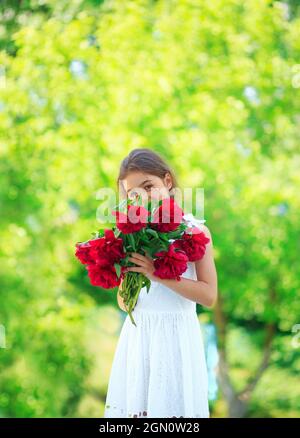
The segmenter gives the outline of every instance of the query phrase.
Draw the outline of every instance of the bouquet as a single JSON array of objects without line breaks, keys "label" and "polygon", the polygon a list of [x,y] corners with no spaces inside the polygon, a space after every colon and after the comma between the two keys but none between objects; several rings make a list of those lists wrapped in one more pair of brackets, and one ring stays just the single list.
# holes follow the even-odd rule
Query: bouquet
[{"label": "bouquet", "polygon": [[132,313],[138,299],[139,294],[142,288],[146,286],[148,294],[151,284],[150,279],[143,273],[125,270],[128,266],[137,266],[128,259],[132,251],[149,256],[154,260],[154,275],[162,279],[172,279],[181,280],[181,275],[186,271],[188,262],[199,260],[204,256],[207,244],[210,240],[200,229],[194,226],[190,227],[183,219],[184,212],[176,203],[173,197],[162,199],[152,210],[150,200],[145,208],[142,204],[140,195],[138,201],[126,200],[118,206],[116,210],[112,211],[112,215],[116,217],[116,224],[110,228],[100,229],[92,234],[93,238],[84,242],[77,242],[75,255],[81,263],[85,265],[92,285],[108,289],[121,286],[119,292],[132,323],[136,325]]}]

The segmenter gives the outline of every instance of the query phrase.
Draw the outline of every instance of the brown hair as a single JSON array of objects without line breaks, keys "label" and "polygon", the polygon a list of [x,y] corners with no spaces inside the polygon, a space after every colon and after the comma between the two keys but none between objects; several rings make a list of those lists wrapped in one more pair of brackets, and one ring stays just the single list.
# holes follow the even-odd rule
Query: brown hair
[{"label": "brown hair", "polygon": [[120,180],[125,179],[128,174],[132,171],[141,171],[153,175],[157,176],[163,179],[168,172],[171,176],[172,182],[172,186],[170,190],[171,193],[174,192],[175,188],[178,187],[177,179],[174,172],[162,157],[156,152],[150,149],[146,148],[136,148],[131,151],[123,160],[120,166],[119,175],[117,179],[117,183],[118,189],[121,185],[123,192],[123,196],[126,196],[124,189],[123,184],[120,184]]}]

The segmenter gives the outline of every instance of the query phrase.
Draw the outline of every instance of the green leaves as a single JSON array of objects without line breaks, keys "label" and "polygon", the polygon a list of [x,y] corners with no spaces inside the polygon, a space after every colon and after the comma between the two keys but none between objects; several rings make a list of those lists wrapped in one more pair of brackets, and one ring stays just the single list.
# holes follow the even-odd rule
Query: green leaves
[{"label": "green leaves", "polygon": [[156,237],[154,238],[158,238],[158,234],[157,231],[154,230],[150,228],[146,228],[145,231],[146,233],[150,235]]},{"label": "green leaves", "polygon": [[131,247],[132,247],[132,248],[135,253],[136,249],[136,246],[135,239],[132,234],[128,234],[127,237]]},{"label": "green leaves", "polygon": [[144,280],[143,287],[147,286],[146,287],[146,291],[148,294],[151,286],[151,282],[146,276]]},{"label": "green leaves", "polygon": [[114,263],[114,265],[116,272],[118,278],[120,278],[121,270],[121,265],[117,263]]},{"label": "green leaves", "polygon": [[92,234],[94,238],[100,238],[104,236],[105,232],[105,230],[104,229],[100,229],[95,232],[90,233]]}]

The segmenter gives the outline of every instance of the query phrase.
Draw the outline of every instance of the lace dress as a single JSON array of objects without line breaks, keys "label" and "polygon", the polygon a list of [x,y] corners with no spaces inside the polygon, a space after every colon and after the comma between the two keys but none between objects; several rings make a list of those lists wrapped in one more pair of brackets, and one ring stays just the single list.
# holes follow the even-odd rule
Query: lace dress
[{"label": "lace dress", "polygon": [[[105,405],[104,418],[147,417],[165,418],[169,417],[198,418],[209,417],[208,394],[208,377],[201,326],[196,313],[196,303],[186,298],[158,282],[152,281],[148,295],[145,287],[141,290],[133,314],[137,327],[133,325],[128,314],[121,329],[112,364]],[[188,262],[188,268],[181,276],[185,278],[197,279],[194,262]],[[189,223],[200,227],[205,220],[198,220],[191,214],[187,214],[183,217]]]}]

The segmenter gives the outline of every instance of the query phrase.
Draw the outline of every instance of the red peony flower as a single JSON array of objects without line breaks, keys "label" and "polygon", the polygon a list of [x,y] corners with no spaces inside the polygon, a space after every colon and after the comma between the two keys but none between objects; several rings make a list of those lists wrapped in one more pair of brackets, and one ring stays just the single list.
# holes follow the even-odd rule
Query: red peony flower
[{"label": "red peony flower", "polygon": [[104,237],[89,240],[88,242],[76,244],[76,249],[75,256],[80,260],[82,264],[95,264],[108,263],[112,264],[116,262],[119,262],[121,258],[125,257],[125,254],[123,246],[123,242],[121,238],[116,238],[113,231],[107,228],[104,233]]},{"label": "red peony flower", "polygon": [[127,234],[133,233],[138,231],[145,227],[148,221],[148,217],[150,213],[147,209],[142,206],[136,206],[130,204],[127,210],[127,214],[117,211],[113,211],[112,213],[116,218],[116,223],[117,227],[122,233]]},{"label": "red peony flower", "polygon": [[188,258],[186,254],[182,251],[175,248],[173,243],[169,245],[168,251],[163,251],[155,253],[155,256],[159,258],[154,260],[154,266],[156,269],[153,274],[163,279],[173,279],[180,280],[180,275],[186,271]]},{"label": "red peony flower", "polygon": [[90,257],[98,264],[108,262],[113,265],[115,262],[119,262],[125,255],[123,244],[123,240],[120,238],[116,238],[113,231],[109,229],[104,231],[104,237],[99,238],[90,240]]},{"label": "red peony flower", "polygon": [[76,247],[75,256],[79,259],[82,264],[86,264],[91,263],[89,264],[95,263],[95,262],[91,256],[90,253],[91,246],[89,241],[86,242],[82,243],[76,243]]},{"label": "red peony flower", "polygon": [[95,286],[99,286],[103,288],[108,289],[116,287],[120,285],[121,280],[124,276],[124,267],[121,267],[121,274],[119,278],[118,277],[115,268],[113,264],[108,263],[106,264],[104,263],[100,265],[96,264],[87,265],[86,267],[91,284]]},{"label": "red peony flower", "polygon": [[180,249],[185,252],[188,257],[188,261],[193,261],[200,260],[204,256],[206,249],[206,245],[210,242],[210,238],[207,237],[203,231],[196,227],[186,229],[182,236],[182,238],[175,241],[173,243],[176,248]]},{"label": "red peony flower", "polygon": [[184,214],[183,210],[176,204],[175,199],[171,197],[169,198],[164,198],[161,204],[158,208],[154,213],[153,218],[151,224],[157,231],[162,232],[169,232],[175,230],[179,225],[182,221],[182,218]]}]

